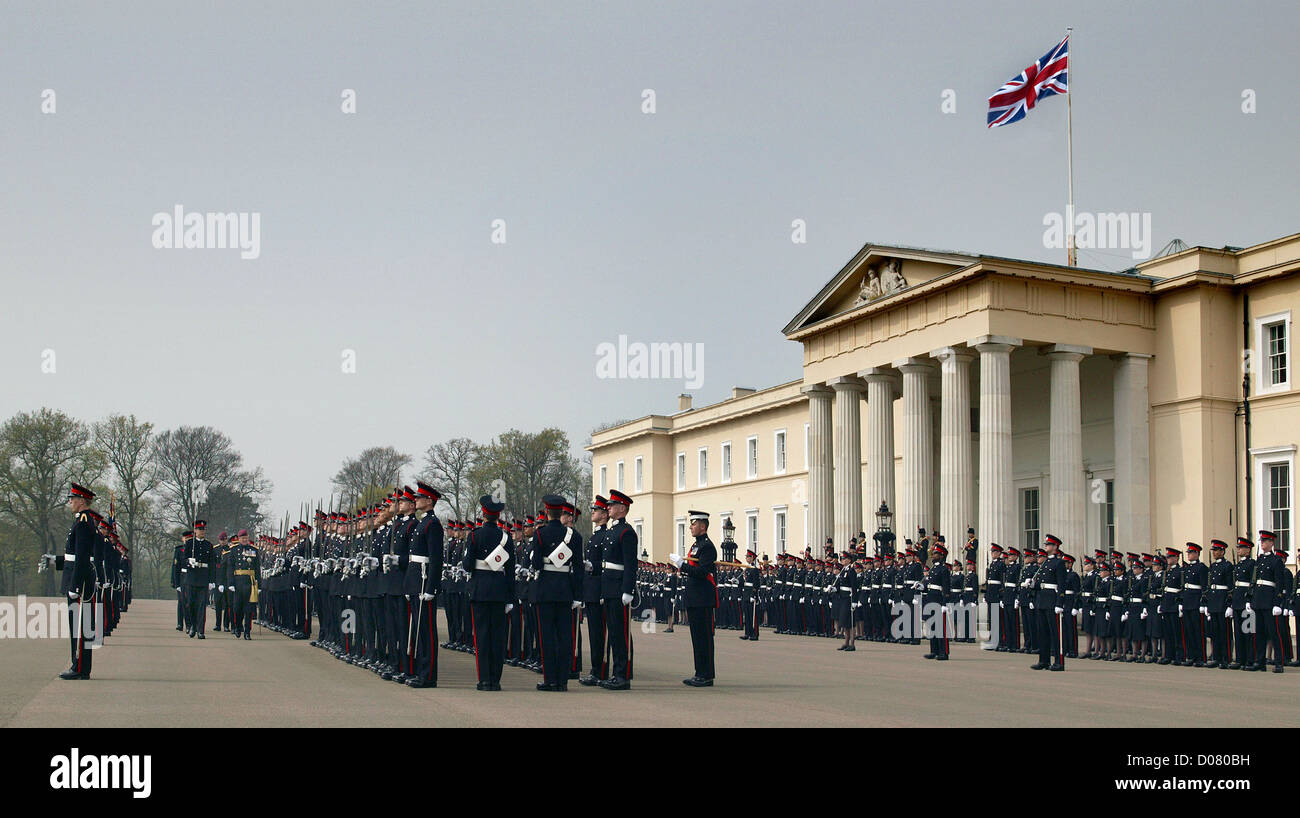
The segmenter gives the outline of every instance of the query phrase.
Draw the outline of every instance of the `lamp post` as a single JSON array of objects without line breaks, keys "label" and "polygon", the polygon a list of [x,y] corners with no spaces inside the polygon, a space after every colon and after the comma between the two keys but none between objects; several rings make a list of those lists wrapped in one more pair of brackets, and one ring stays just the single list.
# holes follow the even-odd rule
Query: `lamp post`
[{"label": "lamp post", "polygon": [[736,562],[737,545],[734,540],[735,527],[730,518],[726,518],[722,527],[723,533],[723,541],[721,545],[723,560],[727,562]]},{"label": "lamp post", "polygon": [[892,530],[892,522],[893,514],[885,502],[882,502],[875,514],[877,521],[877,530],[873,536],[876,543],[876,557],[892,557],[894,553],[894,544],[897,537]]}]

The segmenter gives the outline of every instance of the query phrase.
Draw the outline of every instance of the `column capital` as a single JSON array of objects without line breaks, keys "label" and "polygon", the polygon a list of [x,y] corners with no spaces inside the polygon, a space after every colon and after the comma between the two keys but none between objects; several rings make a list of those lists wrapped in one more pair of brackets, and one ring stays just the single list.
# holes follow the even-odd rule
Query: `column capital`
[{"label": "column capital", "polygon": [[934,363],[927,358],[919,357],[909,357],[893,361],[891,366],[903,372],[922,372],[926,373],[933,372],[936,368]]},{"label": "column capital", "polygon": [[940,348],[929,353],[930,357],[943,361],[948,359],[959,360],[973,360],[976,356],[973,351],[953,346],[949,346]]},{"label": "column capital", "polygon": [[1078,345],[1062,344],[1053,344],[1040,348],[1040,354],[1051,356],[1060,356],[1064,357],[1075,356],[1074,360],[1078,360],[1083,357],[1092,355],[1094,351],[1092,347]]},{"label": "column capital", "polygon": [[1111,360],[1119,361],[1128,360],[1148,361],[1154,357],[1152,354],[1126,352],[1115,354],[1109,356]]},{"label": "column capital", "polygon": [[987,351],[999,351],[1003,346],[1007,349],[1023,345],[1023,339],[1006,336],[990,335],[984,335],[967,341],[968,347],[976,349],[982,352]]},{"label": "column capital", "polygon": [[827,381],[828,385],[833,388],[836,392],[847,391],[865,391],[866,387],[866,383],[862,379],[855,376],[841,376],[832,378]]},{"label": "column capital", "polygon": [[828,396],[833,394],[833,390],[824,383],[814,383],[801,387],[801,393],[810,396],[823,394]]},{"label": "column capital", "polygon": [[901,380],[899,372],[889,367],[873,367],[858,371],[857,375],[869,384],[874,383],[885,383],[894,386],[896,393],[901,385]]}]

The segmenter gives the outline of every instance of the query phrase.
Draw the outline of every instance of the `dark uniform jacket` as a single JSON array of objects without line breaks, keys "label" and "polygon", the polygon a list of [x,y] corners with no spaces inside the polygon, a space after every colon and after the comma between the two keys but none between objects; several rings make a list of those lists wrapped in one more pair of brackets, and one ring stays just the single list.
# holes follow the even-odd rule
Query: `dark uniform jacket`
[{"label": "dark uniform jacket", "polygon": [[590,570],[583,566],[583,584],[582,601],[590,605],[595,605],[600,603],[602,596],[601,590],[602,581],[601,577],[605,550],[604,545],[608,535],[608,530],[605,524],[593,530],[590,540],[586,544],[584,551],[584,559],[591,564]]},{"label": "dark uniform jacket", "polygon": [[[557,519],[551,519],[539,528],[536,536],[537,542],[531,557],[531,566],[538,574],[537,602],[569,602],[582,599],[583,559],[582,538],[575,530],[564,525]],[[564,542],[573,554],[562,568],[555,566],[549,558],[557,549]]]},{"label": "dark uniform jacket", "polygon": [[[607,599],[620,599],[623,594],[633,594],[635,587],[638,543],[635,531],[625,520],[620,520],[607,530],[603,543],[603,566],[601,574],[601,596]],[[621,570],[609,566],[624,566]]]},{"label": "dark uniform jacket", "polygon": [[685,602],[686,608],[717,608],[718,602],[716,572],[717,549],[706,534],[696,537],[686,556],[686,561],[681,564],[681,570],[686,576]]},{"label": "dark uniform jacket", "polygon": [[64,554],[56,557],[56,568],[62,572],[62,591],[71,598],[74,594],[88,600],[93,590],[95,575],[92,558],[98,536],[87,512],[77,512],[66,540]]},{"label": "dark uniform jacket", "polygon": [[418,521],[413,517],[404,523],[395,526],[393,552],[397,557],[397,564],[389,568],[390,574],[400,575],[402,594],[418,595],[423,587],[423,593],[433,594],[440,590],[444,561],[444,530],[436,514],[431,511]]},{"label": "dark uniform jacket", "polygon": [[[472,531],[467,539],[461,568],[470,573],[468,589],[469,600],[477,602],[488,602],[511,603],[515,602],[514,576],[515,560],[509,534],[500,531],[496,525],[484,525]],[[479,565],[503,542],[508,554],[507,561],[501,570],[493,570]]]},{"label": "dark uniform jacket", "polygon": [[214,558],[214,548],[210,541],[196,537],[192,540],[189,555],[198,563],[197,567],[191,565],[186,576],[186,584],[191,587],[205,586],[210,582],[209,575],[210,567]]}]

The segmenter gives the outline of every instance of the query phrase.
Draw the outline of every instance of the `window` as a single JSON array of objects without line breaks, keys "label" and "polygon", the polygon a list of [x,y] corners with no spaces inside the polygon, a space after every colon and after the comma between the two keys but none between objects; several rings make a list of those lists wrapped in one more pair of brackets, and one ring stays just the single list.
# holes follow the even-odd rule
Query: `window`
[{"label": "window", "polygon": [[758,473],[758,441],[756,436],[752,436],[747,439],[747,477],[752,478],[756,477]]},{"label": "window", "polygon": [[1264,393],[1290,390],[1289,348],[1291,315],[1287,312],[1257,318],[1255,322],[1256,333],[1255,338],[1256,347],[1251,358],[1252,367],[1257,371],[1257,392]]},{"label": "window", "polygon": [[786,469],[786,431],[782,429],[776,431],[774,437],[774,470],[776,474],[784,474]]},{"label": "window", "polygon": [[641,455],[634,458],[634,491],[639,492],[643,491],[643,459]]},{"label": "window", "polygon": [[708,466],[707,447],[701,447],[698,451],[698,485],[702,487],[706,486],[708,481]]},{"label": "window", "polygon": [[775,554],[784,553],[786,549],[787,529],[786,523],[787,515],[785,507],[780,507],[774,510],[774,527],[773,546]]},{"label": "window", "polygon": [[806,423],[804,425],[804,449],[803,466],[806,471],[809,467],[810,429],[810,424]]},{"label": "window", "polygon": [[1022,535],[1021,540],[1022,548],[1037,547],[1039,539],[1040,513],[1040,489],[1036,487],[1022,490]]},{"label": "window", "polygon": [[1292,505],[1292,486],[1291,463],[1267,463],[1265,492],[1267,492],[1265,521],[1277,535],[1280,546],[1289,553]]},{"label": "window", "polygon": [[731,442],[727,441],[722,444],[721,451],[721,483],[729,483],[731,480],[731,467],[732,455]]},{"label": "window", "polygon": [[677,454],[677,490],[685,490],[686,466],[686,459],[684,451]]},{"label": "window", "polygon": [[686,552],[686,534],[687,528],[685,520],[679,517],[676,521],[676,553],[683,556]]},{"label": "window", "polygon": [[758,553],[758,515],[756,510],[752,512],[747,512],[747,548]]},{"label": "window", "polygon": [[625,490],[624,479],[625,470],[623,461],[618,461],[616,465],[616,488],[621,491]]},{"label": "window", "polygon": [[646,550],[643,529],[643,520],[636,520],[633,524],[637,539],[643,550]]},{"label": "window", "polygon": [[1116,547],[1114,479],[1105,481],[1105,500],[1101,507],[1101,540],[1101,549],[1109,552],[1114,551]]},{"label": "window", "polygon": [[604,495],[607,493],[607,468],[605,465],[601,465],[599,469],[599,494]]}]

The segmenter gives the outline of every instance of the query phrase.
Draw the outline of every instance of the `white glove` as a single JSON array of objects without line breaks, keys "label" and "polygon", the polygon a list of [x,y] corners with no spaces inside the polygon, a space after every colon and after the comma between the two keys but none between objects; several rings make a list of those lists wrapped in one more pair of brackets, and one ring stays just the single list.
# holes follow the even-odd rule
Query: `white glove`
[{"label": "white glove", "polygon": [[629,605],[633,600],[633,595],[631,594],[625,593],[621,595],[621,601],[623,605]]},{"label": "white glove", "polygon": [[582,603],[580,600],[574,600],[571,604],[571,610],[577,610],[581,607]]},{"label": "white glove", "polygon": [[803,604],[805,602],[805,598],[802,598],[802,597],[798,600],[800,604]]},{"label": "white glove", "polygon": [[225,589],[225,585],[220,585],[219,584],[218,589],[220,592],[224,593]]},{"label": "white glove", "polygon": [[70,600],[75,601],[80,598],[78,592],[73,591],[69,591],[68,596]]},{"label": "white glove", "polygon": [[307,587],[308,586],[304,583],[299,583],[300,590],[301,589],[306,589]]},{"label": "white glove", "polygon": [[999,608],[1005,608],[1005,604],[1001,599],[998,603]]},{"label": "white glove", "polygon": [[175,589],[178,594],[182,593],[182,589],[179,587],[178,587]]},{"label": "white glove", "polygon": [[941,612],[946,614],[950,611],[949,606],[945,605],[941,605]]},{"label": "white glove", "polygon": [[1034,610],[1035,608],[1035,603],[1030,601],[1029,606],[1029,610]]},{"label": "white glove", "polygon": [[680,554],[673,553],[668,556],[670,562],[676,567],[680,567],[684,560],[684,559]]},{"label": "white glove", "polygon": [[1199,610],[1201,614],[1206,615],[1208,614],[1208,607],[1206,606],[1201,606]]},{"label": "white glove", "polygon": [[589,571],[591,571],[593,567],[590,560],[584,559],[583,563],[585,568]]},{"label": "white glove", "polygon": [[1182,615],[1184,611],[1184,606],[1180,603],[1178,606],[1178,612],[1181,616]]},{"label": "white glove", "polygon": [[422,593],[419,595],[419,599],[424,602],[429,602],[434,600],[434,595],[429,593]]},{"label": "white glove", "polygon": [[1290,609],[1286,609],[1283,613],[1287,616],[1293,616],[1294,612]]},{"label": "white glove", "polygon": [[1020,605],[1020,603],[1019,599],[1016,599],[1014,603],[1014,607],[1015,609],[1019,609]]},{"label": "white glove", "polygon": [[190,567],[194,567],[197,565],[197,561],[195,558],[191,557],[189,558],[188,559],[188,563]]},{"label": "white glove", "polygon": [[50,554],[42,554],[40,561],[40,565],[47,569],[53,568],[56,562],[55,556]]},{"label": "white glove", "polygon": [[1122,622],[1126,622],[1129,616],[1128,612],[1126,610],[1121,616],[1120,621]]},{"label": "white glove", "polygon": [[1057,614],[1062,614],[1063,612],[1063,608],[1061,607],[1055,607],[1053,611]]},{"label": "white glove", "polygon": [[1077,608],[1072,610],[1072,615],[1074,616],[1079,616],[1082,610]]},{"label": "white glove", "polygon": [[1249,601],[1245,603],[1245,610],[1249,610],[1247,611],[1253,610],[1251,603]]},{"label": "white glove", "polygon": [[211,590],[215,588],[215,583],[210,582],[208,585],[209,590]]},{"label": "white glove", "polygon": [[513,603],[507,603],[505,610],[505,614],[509,614],[515,607]]},{"label": "white glove", "polygon": [[1106,610],[1105,619],[1108,622],[1111,618],[1110,612]]},{"label": "white glove", "polygon": [[1233,615],[1233,610],[1230,606],[1225,609],[1225,618],[1232,618],[1234,614]]},{"label": "white glove", "polygon": [[1281,616],[1281,608],[1275,605],[1272,609],[1272,614],[1275,616]]},{"label": "white glove", "polygon": [[1163,607],[1158,605],[1157,608],[1157,614],[1163,614]]},{"label": "white glove", "polygon": [[1141,619],[1145,620],[1148,616],[1148,611],[1144,608],[1141,612]]}]

